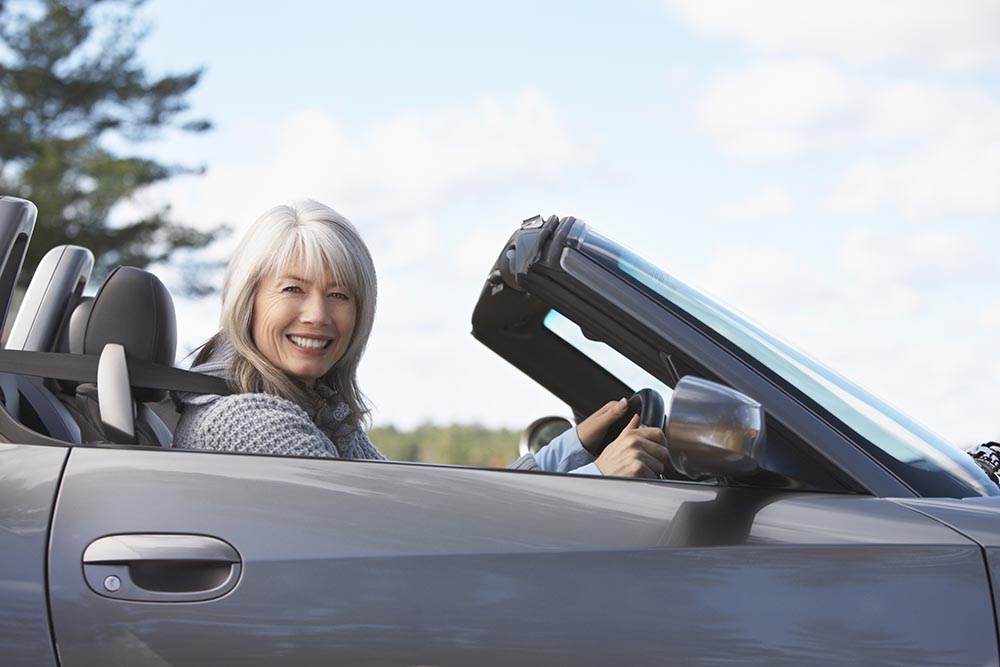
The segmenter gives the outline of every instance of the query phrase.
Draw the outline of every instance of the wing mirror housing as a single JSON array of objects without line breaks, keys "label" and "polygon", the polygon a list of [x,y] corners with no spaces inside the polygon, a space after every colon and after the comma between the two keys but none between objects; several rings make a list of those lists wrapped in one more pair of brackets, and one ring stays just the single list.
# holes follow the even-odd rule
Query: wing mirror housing
[{"label": "wing mirror housing", "polygon": [[765,411],[759,402],[739,392],[714,382],[692,376],[686,376],[677,383],[672,396],[667,420],[666,435],[671,462],[677,471],[695,480],[713,477],[741,478],[755,474],[763,468],[765,441]]}]

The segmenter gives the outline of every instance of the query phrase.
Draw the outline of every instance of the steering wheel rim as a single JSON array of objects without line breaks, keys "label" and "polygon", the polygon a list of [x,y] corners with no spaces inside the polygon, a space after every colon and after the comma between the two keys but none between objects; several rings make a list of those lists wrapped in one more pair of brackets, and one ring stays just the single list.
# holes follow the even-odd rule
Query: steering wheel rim
[{"label": "steering wheel rim", "polygon": [[663,428],[665,424],[665,402],[660,393],[652,388],[643,388],[634,393],[628,400],[630,410],[632,414],[638,413],[640,417],[640,426]]},{"label": "steering wheel rim", "polygon": [[666,412],[665,401],[659,392],[651,388],[642,388],[634,393],[628,400],[628,406],[625,414],[610,426],[600,444],[600,452],[616,439],[621,432],[628,424],[634,415],[638,414],[640,418],[640,426],[650,426],[664,428]]}]

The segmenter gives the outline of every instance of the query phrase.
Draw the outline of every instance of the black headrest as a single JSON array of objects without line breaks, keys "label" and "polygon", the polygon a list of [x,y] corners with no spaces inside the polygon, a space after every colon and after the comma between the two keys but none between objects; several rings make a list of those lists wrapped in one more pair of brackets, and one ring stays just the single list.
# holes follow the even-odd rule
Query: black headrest
[{"label": "black headrest", "polygon": [[[168,290],[158,278],[150,273],[133,267],[119,266],[108,275],[92,302],[80,304],[71,317],[69,336],[71,351],[100,355],[106,344],[117,343],[124,347],[127,358],[153,362],[170,366],[175,360],[177,334],[175,310]],[[135,390],[135,399],[143,402],[159,400],[166,395],[162,390]]]}]

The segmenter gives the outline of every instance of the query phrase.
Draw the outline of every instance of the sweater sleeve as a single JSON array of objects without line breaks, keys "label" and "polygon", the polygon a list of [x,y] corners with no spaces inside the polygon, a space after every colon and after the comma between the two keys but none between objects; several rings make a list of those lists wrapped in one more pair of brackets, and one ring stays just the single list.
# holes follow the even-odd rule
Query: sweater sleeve
[{"label": "sweater sleeve", "polygon": [[249,393],[223,397],[209,405],[197,409],[181,443],[182,447],[217,451],[331,458],[338,458],[338,453],[332,442],[311,421],[305,411],[291,402],[275,396]]}]

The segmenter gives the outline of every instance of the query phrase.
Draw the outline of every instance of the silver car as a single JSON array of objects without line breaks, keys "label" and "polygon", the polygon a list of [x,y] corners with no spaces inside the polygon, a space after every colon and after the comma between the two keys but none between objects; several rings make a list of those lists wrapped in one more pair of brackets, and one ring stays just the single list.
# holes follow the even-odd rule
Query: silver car
[{"label": "silver car", "polygon": [[[212,391],[212,385],[170,366],[171,309],[160,288],[115,302],[107,283],[93,301],[81,295],[94,260],[87,249],[56,248],[37,269],[0,358],[0,542],[0,665],[562,665],[998,665],[997,583],[1000,579],[1000,489],[972,459],[834,373],[700,294],[579,220],[535,217],[519,225],[489,273],[471,320],[474,336],[584,416],[611,398],[632,394],[646,424],[665,424],[672,465],[661,480],[636,480],[407,463],[287,458],[171,449],[169,431],[147,404],[172,389]],[[0,318],[5,316],[37,212],[28,201],[0,197]],[[525,449],[537,447],[552,424],[540,419],[526,432]]]}]

